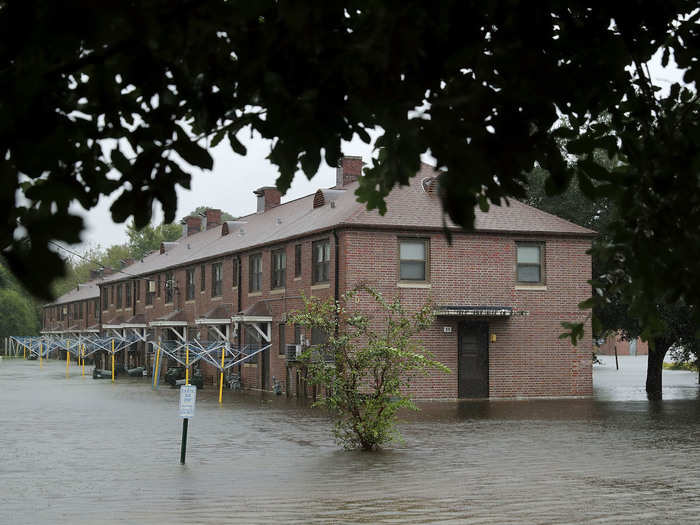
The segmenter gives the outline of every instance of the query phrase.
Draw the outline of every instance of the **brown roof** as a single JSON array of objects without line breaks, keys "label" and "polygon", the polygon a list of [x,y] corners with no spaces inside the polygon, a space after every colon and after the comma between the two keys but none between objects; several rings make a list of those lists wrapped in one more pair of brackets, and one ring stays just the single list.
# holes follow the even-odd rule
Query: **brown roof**
[{"label": "brown roof", "polygon": [[127,320],[124,324],[146,324],[146,320],[144,314],[140,313],[133,316]]},{"label": "brown roof", "polygon": [[[363,206],[358,206],[355,213],[346,221],[351,224],[381,226],[403,226],[439,229],[443,227],[443,212],[438,195],[424,191],[422,181],[440,175],[433,167],[423,163],[421,169],[415,177],[410,181],[410,185],[395,189],[386,197],[387,211],[382,217],[376,210],[369,211]],[[491,205],[488,212],[482,212],[478,206],[475,210],[475,231],[494,232],[549,233],[579,235],[591,235],[595,232],[513,199],[509,199],[509,205]],[[458,227],[445,216],[448,227]]]},{"label": "brown roof", "polygon": [[109,325],[119,325],[123,323],[124,321],[124,317],[120,315],[113,318],[109,321],[102,324]]},{"label": "brown roof", "polygon": [[232,305],[228,304],[220,304],[215,307],[204,314],[201,318],[206,319],[226,319],[231,317],[232,313]]},{"label": "brown roof", "polygon": [[187,322],[187,317],[182,310],[176,310],[165,315],[155,319],[155,321],[164,321]]},{"label": "brown roof", "polygon": [[[165,269],[198,262],[307,234],[340,226],[364,226],[402,228],[443,229],[443,213],[439,198],[423,189],[423,180],[440,174],[431,166],[423,164],[420,171],[410,182],[409,186],[394,189],[387,198],[387,212],[383,217],[376,210],[368,211],[365,205],[356,201],[357,181],[341,189],[322,190],[323,205],[313,208],[314,199],[319,202],[318,194],[313,194],[281,204],[263,213],[255,213],[239,218],[226,235],[222,235],[222,225],[180,239],[177,243],[168,244],[168,251],[152,253],[128,267],[128,274],[119,272],[104,278],[105,283],[127,279],[131,276],[146,276]],[[497,232],[548,233],[590,237],[594,232],[510,198],[509,205],[492,205],[488,213],[476,210],[476,232]],[[448,227],[459,228],[448,220]]]},{"label": "brown roof", "polygon": [[251,305],[241,312],[240,311],[240,315],[247,316],[270,316],[271,314],[268,303],[265,301],[258,301]]},{"label": "brown roof", "polygon": [[100,294],[98,284],[99,280],[93,280],[81,284],[55,299],[53,302],[45,304],[44,306],[50,306],[62,304],[89,299],[94,299],[99,298]]}]

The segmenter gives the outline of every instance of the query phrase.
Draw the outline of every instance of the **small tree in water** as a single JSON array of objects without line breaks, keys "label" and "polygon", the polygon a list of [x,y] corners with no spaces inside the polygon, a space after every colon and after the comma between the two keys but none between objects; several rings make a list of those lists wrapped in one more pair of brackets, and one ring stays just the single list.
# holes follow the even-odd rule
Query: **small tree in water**
[{"label": "small tree in water", "polygon": [[[347,449],[374,450],[400,437],[396,425],[397,412],[403,408],[418,409],[406,393],[412,376],[421,373],[427,375],[430,369],[450,370],[435,360],[415,340],[415,336],[433,323],[433,310],[429,302],[413,313],[407,312],[397,298],[389,302],[378,292],[368,286],[359,286],[343,295],[337,303],[332,300],[304,299],[305,309],[292,315],[288,322],[320,331],[325,342],[309,347],[300,357],[308,371],[308,380],[312,384],[324,387],[325,393],[316,404],[327,408],[335,418],[334,434],[337,442]],[[370,296],[371,304],[358,308],[360,295]]]}]

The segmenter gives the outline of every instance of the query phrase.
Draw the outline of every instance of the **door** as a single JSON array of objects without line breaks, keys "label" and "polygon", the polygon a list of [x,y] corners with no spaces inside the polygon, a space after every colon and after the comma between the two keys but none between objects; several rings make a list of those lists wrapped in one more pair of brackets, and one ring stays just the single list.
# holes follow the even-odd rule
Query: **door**
[{"label": "door", "polygon": [[489,396],[488,343],[488,323],[461,323],[459,328],[458,347],[458,398],[483,398]]}]

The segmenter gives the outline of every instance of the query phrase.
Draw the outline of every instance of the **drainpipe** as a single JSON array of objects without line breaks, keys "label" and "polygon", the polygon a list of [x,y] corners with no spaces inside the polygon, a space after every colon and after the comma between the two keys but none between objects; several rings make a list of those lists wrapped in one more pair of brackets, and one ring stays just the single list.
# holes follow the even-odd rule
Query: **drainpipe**
[{"label": "drainpipe", "polygon": [[[238,282],[237,299],[237,308],[240,313],[241,309],[242,289],[242,263],[240,254],[236,255],[237,259]],[[239,325],[236,331],[237,342],[240,348],[242,343],[241,339],[242,325]],[[242,370],[242,364],[238,364],[238,371],[239,383],[242,387],[243,383]]]},{"label": "drainpipe", "polygon": [[[338,235],[337,230],[333,229],[333,235],[335,243],[334,254],[335,261],[334,290],[334,299],[336,303],[339,299],[339,239]],[[336,309],[336,314],[335,335],[337,338],[339,329],[338,325],[339,317]]]},{"label": "drainpipe", "polygon": [[236,255],[237,259],[238,281],[238,287],[237,294],[238,298],[237,307],[238,311],[241,311],[242,286],[242,263],[240,255]]}]

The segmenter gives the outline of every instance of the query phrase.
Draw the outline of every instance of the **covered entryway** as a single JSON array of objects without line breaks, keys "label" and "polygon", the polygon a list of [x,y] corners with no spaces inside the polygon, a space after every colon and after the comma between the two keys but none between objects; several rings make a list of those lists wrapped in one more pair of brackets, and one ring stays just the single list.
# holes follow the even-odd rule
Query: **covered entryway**
[{"label": "covered entryway", "polygon": [[258,368],[258,388],[265,390],[270,390],[270,361],[269,350],[271,346],[271,329],[272,317],[267,301],[258,301],[238,314],[231,316],[231,320],[234,324],[234,330],[242,343],[241,351],[249,356],[245,359],[252,364],[256,364]]},{"label": "covered entryway", "polygon": [[492,324],[500,322],[511,317],[513,313],[513,307],[495,306],[439,306],[435,312],[437,319],[453,318],[457,325],[457,394],[459,398],[485,398],[489,396],[489,352],[490,328]]}]

